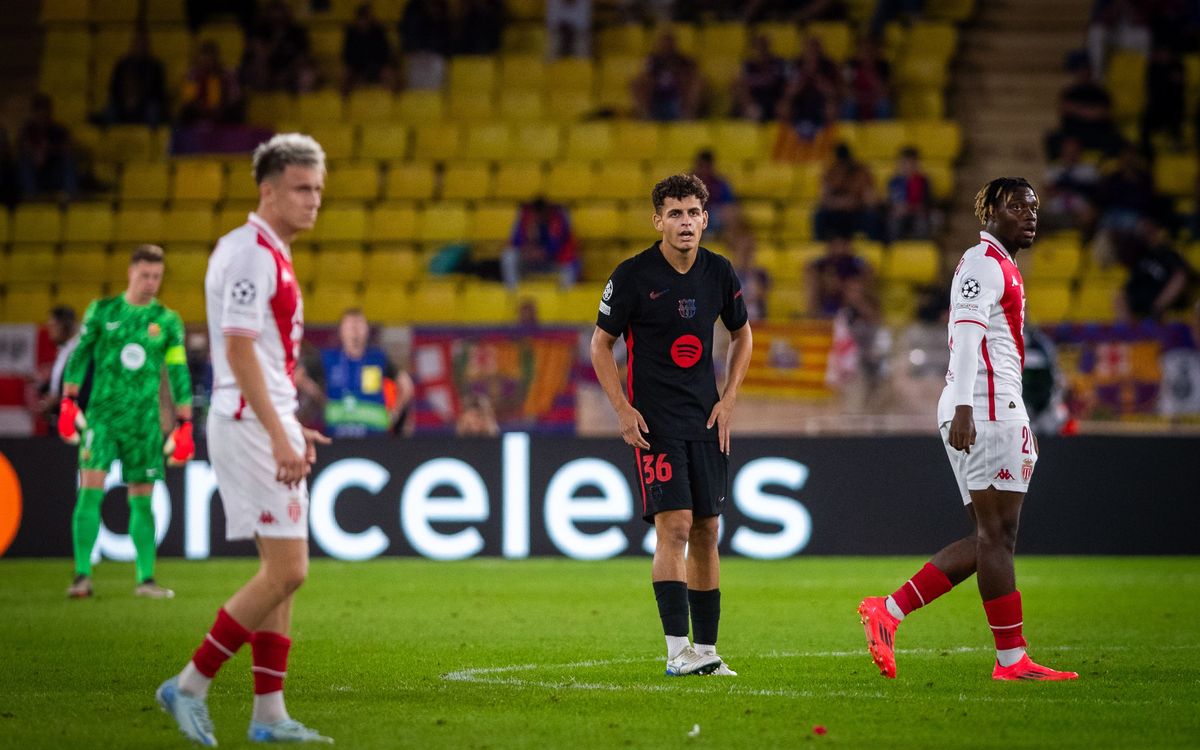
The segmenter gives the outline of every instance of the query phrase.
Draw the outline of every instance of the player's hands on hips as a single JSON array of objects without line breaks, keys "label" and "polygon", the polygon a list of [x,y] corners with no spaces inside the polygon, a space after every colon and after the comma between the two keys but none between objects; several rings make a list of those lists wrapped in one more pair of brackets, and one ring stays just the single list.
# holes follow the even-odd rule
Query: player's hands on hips
[{"label": "player's hands on hips", "polygon": [[303,428],[302,429],[306,444],[305,459],[310,465],[316,462],[316,445],[321,444],[326,445],[331,444],[332,440],[315,429]]},{"label": "player's hands on hips", "polygon": [[164,446],[164,451],[168,456],[168,465],[179,466],[184,464],[195,456],[195,447],[193,435],[193,426],[190,419],[180,419]]},{"label": "player's hands on hips", "polygon": [[964,451],[969,454],[970,448],[976,441],[976,431],[973,418],[973,410],[972,406],[958,405],[950,424],[948,439],[950,446],[956,450]]},{"label": "player's hands on hips", "polygon": [[707,429],[712,429],[715,424],[718,429],[719,446],[722,453],[729,455],[730,451],[731,426],[734,403],[723,399],[717,402],[710,415],[707,424]]},{"label": "player's hands on hips", "polygon": [[618,414],[621,435],[625,443],[636,448],[649,449],[650,445],[643,435],[650,431],[643,417],[638,410],[628,404],[627,407],[621,410]]},{"label": "player's hands on hips", "polygon": [[272,439],[272,454],[277,466],[276,480],[290,487],[295,487],[310,473],[311,467],[305,457],[295,450],[285,434],[279,437]]},{"label": "player's hands on hips", "polygon": [[79,431],[87,428],[87,422],[74,397],[64,397],[60,403],[60,410],[57,425],[59,434],[63,440],[69,444],[77,444],[80,439]]}]

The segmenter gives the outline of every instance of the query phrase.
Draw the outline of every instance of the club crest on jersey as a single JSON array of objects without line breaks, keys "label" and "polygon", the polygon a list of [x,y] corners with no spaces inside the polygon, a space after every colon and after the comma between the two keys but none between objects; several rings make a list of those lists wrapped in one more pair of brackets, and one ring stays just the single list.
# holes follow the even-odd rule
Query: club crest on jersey
[{"label": "club crest on jersey", "polygon": [[232,285],[231,294],[235,303],[242,305],[249,305],[256,299],[256,286],[250,279],[240,279]]},{"label": "club crest on jersey", "polygon": [[696,299],[680,299],[678,302],[678,311],[682,318],[689,319],[694,317],[696,313]]},{"label": "club crest on jersey", "polygon": [[297,499],[296,498],[292,498],[287,507],[287,512],[290,519],[293,523],[297,523],[300,521],[302,513],[302,508]]},{"label": "club crest on jersey", "polygon": [[1024,459],[1021,471],[1021,475],[1023,482],[1028,483],[1030,482],[1034,467],[1034,460],[1027,458]]},{"label": "club crest on jersey", "polygon": [[136,343],[128,343],[121,351],[119,356],[121,364],[128,370],[137,370],[141,368],[146,360],[146,353],[143,347]]},{"label": "club crest on jersey", "polygon": [[981,285],[975,278],[971,277],[963,282],[960,292],[963,299],[973,299],[979,296],[981,292]]},{"label": "club crest on jersey", "polygon": [[151,322],[148,326],[147,330],[147,334],[152,338],[157,338],[161,333],[161,328],[158,323]]}]

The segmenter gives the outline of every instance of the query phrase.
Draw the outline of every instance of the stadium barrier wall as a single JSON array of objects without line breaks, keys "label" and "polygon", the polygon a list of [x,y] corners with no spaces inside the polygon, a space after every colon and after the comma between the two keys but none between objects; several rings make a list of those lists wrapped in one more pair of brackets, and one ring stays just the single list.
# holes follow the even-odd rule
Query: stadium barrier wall
[{"label": "stadium barrier wall", "polygon": [[[499,439],[344,440],[323,448],[310,482],[312,554],[357,561],[385,554],[450,560],[484,555],[517,558],[560,555],[580,559],[649,554],[654,544],[650,526],[641,521],[642,498],[633,477],[633,454],[617,440],[533,437],[512,432]],[[723,553],[767,559],[799,555],[928,554],[970,530],[941,444],[937,436],[768,439],[735,437],[721,545]],[[1019,551],[1044,554],[1198,554],[1200,519],[1193,473],[1200,443],[1192,437],[1081,437],[1045,439],[1022,519]],[[70,556],[70,523],[77,479],[75,450],[55,439],[0,439],[0,553],[13,557]],[[214,474],[202,455],[157,484],[154,499],[161,554],[191,558],[254,554],[249,542],[227,542]],[[114,473],[104,507],[99,552],[111,559],[133,559],[124,491]]]}]

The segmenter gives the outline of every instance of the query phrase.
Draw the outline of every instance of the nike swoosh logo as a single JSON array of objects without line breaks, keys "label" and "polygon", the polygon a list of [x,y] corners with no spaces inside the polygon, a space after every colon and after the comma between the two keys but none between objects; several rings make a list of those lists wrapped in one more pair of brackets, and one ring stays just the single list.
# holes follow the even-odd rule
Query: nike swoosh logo
[{"label": "nike swoosh logo", "polygon": [[111,322],[106,322],[105,326],[107,330],[114,330],[120,327],[121,323],[120,321],[115,321]]},{"label": "nike swoosh logo", "polygon": [[655,292],[653,291],[649,293],[650,300],[654,300],[661,296],[669,291],[669,288],[661,291]]}]

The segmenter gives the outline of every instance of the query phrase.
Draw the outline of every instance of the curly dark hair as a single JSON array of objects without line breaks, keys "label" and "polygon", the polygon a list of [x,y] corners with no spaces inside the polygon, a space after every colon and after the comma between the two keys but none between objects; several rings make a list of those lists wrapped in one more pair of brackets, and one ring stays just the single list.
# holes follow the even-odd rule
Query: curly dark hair
[{"label": "curly dark hair", "polygon": [[974,213],[981,223],[986,225],[995,215],[996,209],[1006,203],[1017,191],[1026,189],[1033,190],[1036,196],[1036,191],[1028,180],[1022,177],[1001,177],[993,180],[980,189],[975,198],[974,207]]},{"label": "curly dark hair", "polygon": [[708,191],[702,180],[692,174],[679,173],[668,177],[655,184],[651,196],[656,214],[661,214],[662,206],[667,198],[673,198],[679,200],[689,197],[698,197],[703,207],[707,204],[709,197]]}]

